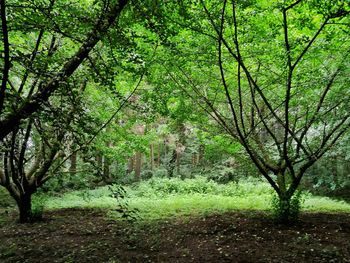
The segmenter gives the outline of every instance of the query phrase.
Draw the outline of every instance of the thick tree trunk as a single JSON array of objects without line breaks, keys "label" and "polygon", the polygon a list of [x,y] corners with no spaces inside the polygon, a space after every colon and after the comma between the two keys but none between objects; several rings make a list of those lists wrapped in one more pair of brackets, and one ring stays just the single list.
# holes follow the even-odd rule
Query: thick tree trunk
[{"label": "thick tree trunk", "polygon": [[293,219],[293,216],[291,212],[291,197],[285,194],[279,196],[279,211],[278,220],[282,223],[288,224],[289,222],[290,224]]},{"label": "thick tree trunk", "polygon": [[22,223],[27,223],[31,221],[31,215],[32,211],[31,200],[32,195],[28,193],[23,195],[18,198],[17,203],[18,208],[19,212],[19,222]]},{"label": "thick tree trunk", "polygon": [[280,191],[278,194],[279,200],[277,214],[278,212],[278,220],[282,223],[289,223],[291,215],[290,206],[291,197],[288,193],[286,185],[285,174],[286,173],[280,172],[276,174],[277,178],[277,184]]}]

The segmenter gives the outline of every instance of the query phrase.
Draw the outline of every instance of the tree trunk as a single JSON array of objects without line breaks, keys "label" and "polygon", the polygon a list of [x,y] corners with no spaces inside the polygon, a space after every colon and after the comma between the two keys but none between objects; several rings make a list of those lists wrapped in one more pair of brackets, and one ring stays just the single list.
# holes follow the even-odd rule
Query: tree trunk
[{"label": "tree trunk", "polygon": [[101,169],[102,171],[103,163],[103,158],[101,154],[101,153],[98,152],[96,156],[96,159],[97,165],[100,171]]},{"label": "tree trunk", "polygon": [[291,215],[290,206],[291,197],[288,193],[287,191],[285,177],[285,173],[281,172],[280,172],[276,174],[277,178],[277,184],[280,191],[278,194],[279,200],[278,199],[277,215],[277,219],[282,223],[289,223]]},{"label": "tree trunk", "polygon": [[136,181],[140,181],[141,177],[141,173],[142,157],[142,153],[140,152],[136,152],[135,159],[135,179]]},{"label": "tree trunk", "polygon": [[195,168],[198,164],[198,154],[194,153],[192,153],[192,168]]},{"label": "tree trunk", "polygon": [[153,171],[154,169],[154,145],[152,144],[150,144],[150,170]]},{"label": "tree trunk", "polygon": [[27,193],[19,197],[18,201],[17,199],[17,204],[19,212],[19,222],[22,223],[27,223],[31,221],[31,215],[32,211],[31,202],[31,194]]},{"label": "tree trunk", "polygon": [[71,176],[74,176],[76,174],[77,168],[77,154],[75,151],[70,157],[70,163],[69,172]]},{"label": "tree trunk", "polygon": [[134,169],[134,158],[136,157],[132,156],[129,158],[127,172],[127,174],[130,174]]},{"label": "tree trunk", "polygon": [[174,173],[175,166],[176,164],[177,154],[176,150],[173,150],[173,152],[170,160],[169,161],[168,166],[167,164],[167,169],[168,177],[173,177]]},{"label": "tree trunk", "polygon": [[291,212],[291,197],[285,194],[281,194],[279,197],[279,204],[278,210],[279,208],[278,215],[278,221],[285,224],[291,223],[292,220],[293,222],[293,216]]},{"label": "tree trunk", "polygon": [[197,158],[197,165],[202,165],[203,163],[205,148],[204,144],[200,144],[199,146]]},{"label": "tree trunk", "polygon": [[108,158],[104,157],[103,160],[103,181],[107,183],[109,181],[110,177],[110,160],[109,162]]},{"label": "tree trunk", "polygon": [[177,152],[176,155],[176,168],[177,174],[180,174],[180,166],[181,161],[180,157],[181,159],[181,154]]},{"label": "tree trunk", "polygon": [[156,166],[158,169],[160,165],[161,155],[161,146],[159,142],[158,145],[158,150],[157,155]]}]

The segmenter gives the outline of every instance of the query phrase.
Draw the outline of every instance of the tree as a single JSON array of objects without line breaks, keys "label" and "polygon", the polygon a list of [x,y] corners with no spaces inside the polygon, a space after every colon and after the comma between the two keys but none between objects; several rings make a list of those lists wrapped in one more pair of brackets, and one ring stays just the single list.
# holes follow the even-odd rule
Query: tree
[{"label": "tree", "polygon": [[349,56],[350,50],[348,28],[350,17],[350,6],[348,1],[305,1],[301,0],[289,1],[210,1],[200,0],[190,4],[185,19],[180,19],[181,15],[177,14],[177,24],[183,28],[178,35],[172,39],[171,54],[176,60],[162,66],[168,67],[168,74],[179,87],[187,92],[221,127],[224,131],[241,144],[255,165],[277,193],[279,200],[280,219],[284,222],[292,221],[291,200],[308,168],[329,151],[349,128],[350,120],[348,97],[349,93],[347,77],[350,73]]},{"label": "tree", "polygon": [[31,197],[49,178],[56,174],[48,172],[52,165],[59,159],[63,153],[61,150],[65,144],[64,140],[72,129],[74,120],[79,113],[79,99],[77,98],[72,105],[70,102],[72,96],[66,96],[66,100],[53,102],[45,105],[45,112],[39,115],[31,116],[26,126],[19,126],[15,131],[11,132],[11,136],[4,139],[1,149],[1,155],[2,162],[0,166],[0,185],[6,188],[17,204],[19,212],[19,221],[22,223],[32,221]]},{"label": "tree", "polygon": [[0,6],[2,35],[1,42],[1,59],[0,120],[0,148],[2,161],[0,165],[0,185],[5,187],[16,201],[20,214],[19,222],[27,222],[31,220],[31,196],[54,174],[49,171],[61,154],[65,139],[69,132],[76,132],[74,123],[84,114],[82,109],[78,108],[80,95],[84,90],[88,80],[88,75],[83,61],[88,58],[93,61],[92,50],[105,36],[125,7],[128,1],[80,1],[73,3],[52,0],[48,1],[8,1],[2,0]]}]

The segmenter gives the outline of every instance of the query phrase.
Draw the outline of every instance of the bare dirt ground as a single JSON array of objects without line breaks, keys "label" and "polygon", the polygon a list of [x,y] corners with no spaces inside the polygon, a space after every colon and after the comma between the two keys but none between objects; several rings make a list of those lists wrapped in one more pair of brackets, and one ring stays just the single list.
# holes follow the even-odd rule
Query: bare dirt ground
[{"label": "bare dirt ground", "polygon": [[[291,226],[277,225],[262,212],[235,212],[217,215],[143,223],[116,222],[109,219],[103,211],[70,209],[57,211],[47,212],[44,221],[31,224],[20,225],[15,223],[2,222],[0,226],[0,262],[4,263],[9,262],[85,262],[185,262],[350,262],[350,214],[303,214],[299,223]],[[9,215],[6,220],[14,220],[14,215]]]}]

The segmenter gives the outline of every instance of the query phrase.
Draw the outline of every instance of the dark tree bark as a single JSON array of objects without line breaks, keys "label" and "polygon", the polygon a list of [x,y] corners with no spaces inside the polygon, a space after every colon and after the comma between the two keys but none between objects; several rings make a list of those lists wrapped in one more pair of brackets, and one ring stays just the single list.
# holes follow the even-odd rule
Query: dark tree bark
[{"label": "dark tree bark", "polygon": [[27,223],[31,222],[32,212],[32,206],[31,201],[32,197],[32,193],[28,193],[21,195],[18,199],[17,204],[19,211],[19,222],[22,223]]},{"label": "dark tree bark", "polygon": [[130,174],[133,170],[134,172],[135,163],[134,165],[135,161],[135,156],[131,156],[128,161],[127,174]]},{"label": "dark tree bark", "polygon": [[135,158],[135,179],[136,181],[140,181],[141,179],[141,175],[142,159],[142,153],[138,151],[137,153],[136,151]]},{"label": "dark tree bark", "polygon": [[110,160],[109,162],[108,158],[104,157],[103,160],[103,181],[105,182],[109,182],[110,180]]},{"label": "dark tree bark", "polygon": [[174,149],[172,153],[171,157],[167,165],[167,169],[168,177],[173,177],[174,175],[174,170],[176,165],[177,155],[176,149]]},{"label": "dark tree bark", "polygon": [[70,163],[69,172],[71,176],[74,176],[76,174],[77,170],[77,152],[73,152],[70,157]]},{"label": "dark tree bark", "polygon": [[150,144],[150,170],[153,171],[154,169],[155,164],[154,159],[154,145],[152,144]]},{"label": "dark tree bark", "polygon": [[10,48],[8,32],[6,15],[6,4],[5,0],[0,0],[0,12],[2,28],[2,37],[4,52],[4,66],[2,72],[2,77],[0,91],[0,116],[2,113],[4,104],[6,87],[9,75],[10,65]]}]

